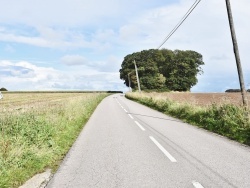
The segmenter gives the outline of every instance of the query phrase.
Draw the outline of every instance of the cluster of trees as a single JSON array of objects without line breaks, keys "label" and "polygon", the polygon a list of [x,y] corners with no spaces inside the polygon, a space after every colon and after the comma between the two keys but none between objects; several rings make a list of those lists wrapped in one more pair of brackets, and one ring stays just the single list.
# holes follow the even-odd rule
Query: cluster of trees
[{"label": "cluster of trees", "polygon": [[5,88],[0,88],[0,91],[9,91]]},{"label": "cluster of trees", "polygon": [[138,69],[138,73],[140,80],[141,89],[152,90],[163,90],[184,91],[188,91],[198,82],[197,75],[203,73],[201,66],[205,64],[203,63],[202,55],[194,51],[188,50],[188,51],[163,49],[159,50],[155,49],[151,49],[149,50],[145,50],[131,54],[127,55],[124,59],[121,66],[120,73],[120,79],[124,80],[124,85],[129,86],[130,81],[130,87],[137,90],[137,81],[135,72],[134,61],[136,62]]},{"label": "cluster of trees", "polygon": [[[225,92],[231,93],[234,92],[232,93],[237,92],[241,92],[241,90],[239,89],[227,89]],[[249,90],[245,90],[248,92],[250,92],[250,89],[247,89]]]}]

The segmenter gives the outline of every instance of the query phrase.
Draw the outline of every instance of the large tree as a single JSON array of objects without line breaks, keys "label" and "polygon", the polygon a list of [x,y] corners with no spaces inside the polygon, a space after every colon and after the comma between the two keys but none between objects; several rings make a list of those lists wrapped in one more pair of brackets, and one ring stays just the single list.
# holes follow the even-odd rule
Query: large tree
[{"label": "large tree", "polygon": [[204,64],[202,59],[202,55],[194,51],[186,51],[176,50],[174,51],[166,49],[159,50],[154,49],[146,50],[127,55],[124,59],[121,66],[120,73],[120,77],[128,87],[130,78],[132,88],[137,89],[137,82],[135,74],[134,60],[136,62],[138,69],[138,73],[140,78],[141,88],[150,90],[157,89],[167,89],[177,91],[188,91],[198,82],[197,77],[198,74],[202,73],[202,70],[200,66]]}]

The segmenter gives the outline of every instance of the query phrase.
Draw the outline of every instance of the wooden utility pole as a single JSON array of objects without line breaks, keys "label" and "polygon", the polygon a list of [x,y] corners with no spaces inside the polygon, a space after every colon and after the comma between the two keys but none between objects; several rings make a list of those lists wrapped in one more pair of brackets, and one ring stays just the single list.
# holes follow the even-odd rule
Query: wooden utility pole
[{"label": "wooden utility pole", "polygon": [[0,90],[0,101],[3,97],[3,96]]},{"label": "wooden utility pole", "polygon": [[129,86],[129,91],[132,91],[131,85],[131,81],[130,77],[131,71],[129,74],[128,72],[128,76]]},{"label": "wooden utility pole", "polygon": [[139,78],[137,68],[135,60],[134,61],[134,62],[136,74],[137,79],[138,87],[139,92],[141,92]]},{"label": "wooden utility pole", "polygon": [[245,88],[243,74],[240,59],[238,47],[235,31],[234,26],[232,14],[230,2],[230,0],[226,0],[227,11],[228,15],[229,22],[231,33],[232,39],[234,50],[235,57],[238,71],[238,75],[240,84],[242,97],[243,103],[243,104],[246,108],[248,104],[247,103],[246,92]]}]

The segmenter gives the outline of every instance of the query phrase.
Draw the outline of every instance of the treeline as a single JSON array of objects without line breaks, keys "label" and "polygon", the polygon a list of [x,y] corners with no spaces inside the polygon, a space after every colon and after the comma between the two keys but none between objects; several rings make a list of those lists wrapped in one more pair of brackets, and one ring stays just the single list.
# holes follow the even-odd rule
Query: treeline
[{"label": "treeline", "polygon": [[[241,90],[239,89],[228,89],[224,92],[230,92],[228,93],[232,92],[230,93],[234,92],[232,93],[237,92],[241,92]],[[250,89],[247,89],[249,90],[245,90],[248,92],[250,92]]]},{"label": "treeline", "polygon": [[159,50],[155,49],[148,50],[144,50],[140,52],[136,52],[132,54],[127,55],[124,59],[121,66],[120,73],[120,79],[124,80],[125,85],[134,89],[138,89],[137,86],[137,81],[135,71],[134,61],[136,62],[138,69],[138,73],[140,81],[141,89],[148,90],[162,90],[185,91],[189,91],[193,86],[197,84],[197,75],[203,73],[201,67],[204,63],[202,57],[202,55],[194,51],[188,50],[187,51],[177,50],[171,51],[173,50],[163,49]]}]

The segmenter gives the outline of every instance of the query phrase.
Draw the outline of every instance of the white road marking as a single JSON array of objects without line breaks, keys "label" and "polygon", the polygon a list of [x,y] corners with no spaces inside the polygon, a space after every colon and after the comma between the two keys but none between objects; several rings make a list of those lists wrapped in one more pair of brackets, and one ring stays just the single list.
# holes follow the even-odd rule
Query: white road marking
[{"label": "white road marking", "polygon": [[192,181],[193,186],[196,188],[204,188],[200,183],[196,181]]},{"label": "white road marking", "polygon": [[132,119],[134,119],[129,113],[128,116]]},{"label": "white road marking", "polygon": [[150,138],[162,152],[168,157],[171,162],[177,162],[177,160],[163,147],[154,137],[150,136]]},{"label": "white road marking", "polygon": [[127,114],[128,111],[125,109],[124,110]]},{"label": "white road marking", "polygon": [[144,127],[141,125],[136,121],[135,122],[139,127],[142,131],[145,131]]},{"label": "white road marking", "polygon": [[123,109],[125,108],[121,105],[121,106]]}]

